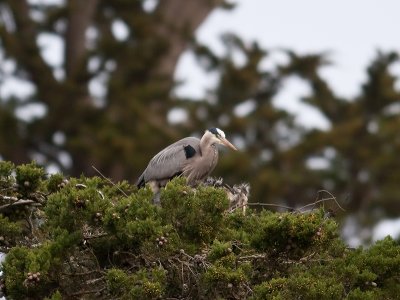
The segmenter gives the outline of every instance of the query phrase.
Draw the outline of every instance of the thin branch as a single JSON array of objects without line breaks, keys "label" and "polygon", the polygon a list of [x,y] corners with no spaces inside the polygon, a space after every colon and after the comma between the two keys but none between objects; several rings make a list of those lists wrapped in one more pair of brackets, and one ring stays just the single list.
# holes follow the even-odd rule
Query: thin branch
[{"label": "thin branch", "polygon": [[229,208],[228,213],[232,213],[238,209],[243,208],[248,206],[248,203],[245,203],[247,204],[243,204],[238,206],[231,207]]},{"label": "thin branch", "polygon": [[328,201],[333,200],[339,208],[343,211],[345,211],[346,210],[342,208],[334,196],[329,191],[325,190],[321,190],[316,194],[318,195],[323,192],[324,192],[331,196],[328,198],[326,198],[320,199],[312,203],[306,205],[300,208],[299,210],[302,210],[307,207],[312,206],[313,206],[319,203]]},{"label": "thin branch", "polygon": [[35,228],[32,221],[33,210],[32,209],[29,215],[26,219],[29,226],[29,228],[33,237],[37,238],[35,234]]},{"label": "thin branch", "polygon": [[10,207],[25,205],[27,205],[31,204],[35,206],[41,206],[41,204],[36,202],[33,200],[27,200],[21,199],[16,202],[7,204],[0,206],[0,211],[1,211]]},{"label": "thin branch", "polygon": [[101,176],[101,177],[107,181],[112,185],[118,189],[125,197],[128,197],[128,195],[118,186],[114,183],[108,178],[104,175],[94,166],[91,167]]},{"label": "thin branch", "polygon": [[298,209],[291,207],[283,205],[267,203],[263,203],[257,202],[255,203],[249,203],[246,205],[253,206],[268,206],[282,208],[295,211],[299,211]]},{"label": "thin branch", "polygon": [[105,275],[106,273],[106,272],[99,270],[91,270],[89,271],[83,272],[67,273],[66,272],[62,273],[62,275],[69,276],[83,276],[90,275],[94,273],[99,273]]},{"label": "thin branch", "polygon": [[311,260],[312,257],[315,256],[316,252],[312,252],[312,253],[299,259],[300,260],[290,260],[292,259],[283,260],[282,263],[287,264],[299,264],[311,261],[319,261],[319,259],[315,260]]},{"label": "thin branch", "polygon": [[268,256],[265,254],[256,254],[254,255],[250,255],[238,257],[238,260],[256,259],[262,258],[266,258]]},{"label": "thin branch", "polygon": [[108,233],[98,233],[100,234],[92,235],[84,235],[84,239],[87,240],[99,238],[106,236],[108,236]]},{"label": "thin branch", "polygon": [[0,195],[0,198],[4,199],[2,200],[11,201],[15,201],[15,202],[19,200],[17,197],[2,195]]},{"label": "thin branch", "polygon": [[[334,201],[339,208],[343,211],[345,211],[345,209],[340,205],[335,197],[329,191],[325,190],[321,190],[316,194],[324,193],[322,192],[326,193],[331,196],[330,197],[317,200],[311,203],[305,205],[299,208],[296,208],[278,204],[264,203],[256,202],[258,203],[249,203],[245,205],[254,206],[268,206],[282,208],[287,209],[293,211],[300,212],[304,210],[306,208],[312,206],[312,207],[318,204],[319,203],[330,201]],[[234,208],[236,209],[241,207],[241,206]]]},{"label": "thin branch", "polygon": [[69,296],[73,297],[85,295],[90,294],[94,294],[104,292],[102,291],[106,290],[106,287],[103,287],[103,288],[95,290],[86,290],[73,293],[69,294]]},{"label": "thin branch", "polygon": [[93,284],[98,282],[99,281],[104,280],[104,279],[103,277],[99,277],[99,278],[90,279],[86,281],[86,284]]}]

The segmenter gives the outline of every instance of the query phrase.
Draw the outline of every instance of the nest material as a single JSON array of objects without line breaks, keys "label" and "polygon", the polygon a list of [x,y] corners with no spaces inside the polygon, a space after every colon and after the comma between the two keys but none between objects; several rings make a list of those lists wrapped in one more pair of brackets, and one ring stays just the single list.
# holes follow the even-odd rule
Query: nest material
[{"label": "nest material", "polygon": [[223,183],[223,179],[221,177],[217,178],[212,177],[208,177],[204,183],[205,185],[210,186],[222,188],[226,191],[229,202],[230,200],[229,213],[237,209],[241,209],[244,215],[248,204],[248,200],[250,195],[250,183],[242,183],[231,186]]}]

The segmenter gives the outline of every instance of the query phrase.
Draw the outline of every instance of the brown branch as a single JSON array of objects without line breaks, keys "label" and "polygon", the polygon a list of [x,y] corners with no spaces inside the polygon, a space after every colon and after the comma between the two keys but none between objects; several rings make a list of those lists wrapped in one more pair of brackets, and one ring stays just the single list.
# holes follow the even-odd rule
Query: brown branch
[{"label": "brown branch", "polygon": [[269,206],[273,207],[282,208],[295,211],[299,211],[298,209],[291,207],[283,205],[276,204],[264,203],[257,202],[255,203],[249,203],[246,205],[253,206]]},{"label": "brown branch", "polygon": [[66,74],[69,79],[76,79],[75,77],[84,66],[84,59],[86,56],[86,31],[92,22],[98,3],[98,0],[68,0],[68,25],[65,44],[66,44],[65,63]]},{"label": "brown branch", "polygon": [[238,260],[242,260],[255,259],[265,258],[268,256],[265,254],[253,254],[255,255],[250,255],[238,257]]},{"label": "brown branch", "polygon": [[[329,194],[330,196],[329,198],[325,198],[317,200],[311,203],[305,205],[299,208],[296,208],[283,205],[266,203],[259,203],[261,202],[253,203],[249,203],[246,205],[253,206],[268,206],[282,208],[297,212],[302,212],[305,208],[309,207],[313,207],[319,203],[321,203],[329,201],[334,201],[339,208],[343,211],[345,211],[334,196],[328,191],[324,190],[320,190],[319,192],[318,190],[318,195],[323,192]],[[239,207],[236,208],[240,208],[240,205]]]},{"label": "brown branch", "polygon": [[69,294],[70,297],[82,296],[83,295],[94,294],[103,292],[108,287],[103,287],[103,288],[92,290],[86,290],[73,293]]},{"label": "brown branch", "polygon": [[106,236],[108,236],[108,233],[98,233],[100,234],[90,235],[84,235],[84,239],[87,240],[99,238]]},{"label": "brown branch", "polygon": [[13,203],[10,203],[0,206],[0,211],[1,211],[10,207],[25,205],[29,205],[31,204],[35,206],[41,206],[41,204],[36,202],[37,201],[32,200],[28,200],[20,199]]},{"label": "brown branch", "polygon": [[17,197],[10,196],[0,195],[0,198],[7,201],[15,201],[15,202],[19,200]]},{"label": "brown branch", "polygon": [[312,252],[312,253],[299,259],[300,260],[295,260],[287,259],[282,261],[282,263],[287,264],[299,264],[311,261],[319,261],[319,259],[315,260],[311,260],[312,257],[315,256],[316,252]]},{"label": "brown branch", "polygon": [[326,193],[330,196],[329,198],[325,198],[317,200],[314,202],[306,205],[298,209],[301,210],[302,210],[307,207],[311,206],[315,206],[316,204],[324,202],[333,200],[339,208],[343,211],[345,211],[346,210],[342,208],[334,196],[329,191],[325,190],[320,190],[319,192],[318,190],[317,196],[318,196],[322,193]]},{"label": "brown branch", "polygon": [[210,1],[198,0],[185,1],[177,0],[162,0],[158,6],[156,13],[159,17],[161,22],[158,22],[156,26],[156,31],[160,37],[164,37],[169,45],[168,50],[159,63],[155,73],[162,76],[170,76],[173,72],[180,56],[187,47],[189,42],[197,28],[200,26],[213,9],[224,1],[218,0],[208,0]]},{"label": "brown branch", "polygon": [[92,270],[84,272],[79,272],[69,273],[63,272],[62,275],[69,276],[85,276],[90,275],[95,273],[99,273],[103,275],[107,274],[106,273],[106,272],[99,270]]}]

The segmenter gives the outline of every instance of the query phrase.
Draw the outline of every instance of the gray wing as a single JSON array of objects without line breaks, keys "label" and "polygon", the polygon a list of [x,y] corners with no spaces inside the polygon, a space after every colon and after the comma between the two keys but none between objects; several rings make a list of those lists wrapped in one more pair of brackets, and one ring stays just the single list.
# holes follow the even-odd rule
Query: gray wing
[{"label": "gray wing", "polygon": [[146,182],[153,181],[166,180],[181,174],[183,172],[183,168],[187,160],[195,156],[200,155],[200,139],[193,137],[187,137],[176,142],[161,151],[152,158],[144,172],[139,178],[137,182],[137,186],[140,187],[144,186]]}]

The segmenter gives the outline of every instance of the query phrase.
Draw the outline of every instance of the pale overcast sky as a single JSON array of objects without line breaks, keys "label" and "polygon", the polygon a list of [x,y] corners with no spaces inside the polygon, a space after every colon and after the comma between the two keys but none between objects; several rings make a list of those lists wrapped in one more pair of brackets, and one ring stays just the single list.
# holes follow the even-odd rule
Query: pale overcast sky
[{"label": "pale overcast sky", "polygon": [[[309,53],[330,52],[329,58],[335,64],[325,68],[321,72],[338,94],[344,96],[353,96],[357,94],[366,77],[365,69],[375,56],[377,50],[398,50],[400,46],[398,31],[400,27],[400,0],[338,0],[334,1],[304,0],[299,1],[291,0],[270,1],[266,0],[236,0],[237,6],[233,11],[215,10],[197,32],[197,38],[219,53],[223,53],[223,47],[219,37],[225,32],[232,32],[236,33],[248,42],[255,40],[267,49],[289,48],[302,54]],[[297,114],[297,120],[307,126],[325,128],[330,125],[315,111],[297,100],[309,92],[309,87],[297,79],[289,79],[275,100],[276,105]],[[199,96],[204,95],[205,88],[214,86],[216,81],[215,77],[204,74],[196,65],[192,56],[186,53],[181,59],[176,72],[176,78],[184,80],[185,84],[178,88],[176,94],[184,96]],[[276,50],[272,55],[272,61],[281,62],[283,58]],[[400,75],[400,63],[393,68],[394,73]],[[266,68],[272,68],[271,60],[267,59]]]}]

